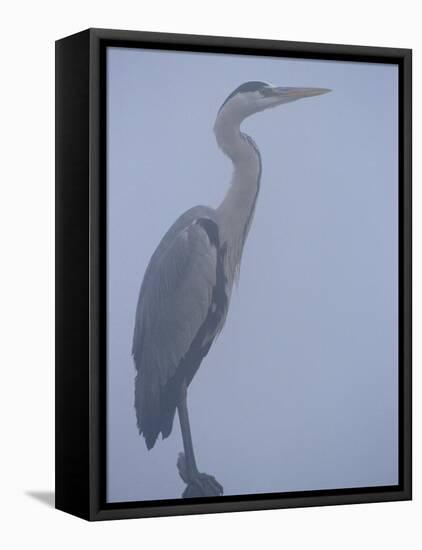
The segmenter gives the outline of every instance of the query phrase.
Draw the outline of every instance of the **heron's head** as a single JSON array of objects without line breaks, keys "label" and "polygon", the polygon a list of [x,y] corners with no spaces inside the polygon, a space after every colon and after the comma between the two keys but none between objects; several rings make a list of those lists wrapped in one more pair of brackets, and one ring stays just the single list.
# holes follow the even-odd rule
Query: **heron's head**
[{"label": "heron's head", "polygon": [[323,88],[301,87],[285,87],[275,86],[266,82],[256,81],[250,81],[241,85],[232,92],[226,99],[219,110],[219,114],[230,114],[239,120],[241,120],[255,113],[284,104],[299,100],[300,99],[321,95],[330,92],[330,89]]}]

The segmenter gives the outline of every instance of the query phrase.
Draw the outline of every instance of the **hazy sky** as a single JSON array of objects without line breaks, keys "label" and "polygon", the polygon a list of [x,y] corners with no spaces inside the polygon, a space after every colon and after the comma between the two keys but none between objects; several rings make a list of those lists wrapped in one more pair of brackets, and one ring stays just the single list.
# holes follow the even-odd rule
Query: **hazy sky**
[{"label": "hazy sky", "polygon": [[226,326],[202,364],[188,391],[191,426],[199,469],[215,476],[228,495],[397,484],[397,375],[397,269],[397,67],[392,65],[109,48],[108,53],[108,473],[108,501],[122,501],[179,498],[185,486],[176,469],[177,455],[183,448],[177,416],[171,436],[148,451],[137,431],[134,407],[134,370],[131,345],[138,292],[149,259],[167,229],[184,211],[198,204],[217,206],[228,188],[232,167],[216,146],[212,128],[219,106],[233,89],[247,80],[264,80],[283,86],[305,86],[333,88],[330,94],[299,101],[250,117],[242,128],[255,139],[262,154],[263,170],[259,199],[243,257],[239,288],[234,290]]}]

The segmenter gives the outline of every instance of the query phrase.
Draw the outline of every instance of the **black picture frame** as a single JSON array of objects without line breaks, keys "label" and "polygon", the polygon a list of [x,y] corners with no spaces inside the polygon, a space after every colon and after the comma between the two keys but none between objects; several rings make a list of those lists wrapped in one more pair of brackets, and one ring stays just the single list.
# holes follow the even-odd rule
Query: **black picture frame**
[{"label": "black picture frame", "polygon": [[[407,500],[412,496],[411,314],[411,129],[412,51],[406,49],[324,44],[97,29],[89,29],[56,42],[56,508],[88,520],[99,520],[343,504]],[[105,50],[110,45],[183,51],[206,52],[397,64],[399,73],[399,485],[393,486],[256,495],[108,504],[105,499],[105,421],[106,256],[106,225],[105,160],[106,156],[105,83]]]}]

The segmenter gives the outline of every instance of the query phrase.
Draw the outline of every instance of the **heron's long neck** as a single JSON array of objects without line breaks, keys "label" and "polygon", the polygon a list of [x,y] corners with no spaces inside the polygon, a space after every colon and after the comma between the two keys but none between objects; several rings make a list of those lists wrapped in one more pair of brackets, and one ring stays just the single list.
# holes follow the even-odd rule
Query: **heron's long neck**
[{"label": "heron's long neck", "polygon": [[252,220],[259,190],[261,171],[261,160],[259,152],[252,139],[240,131],[240,122],[234,117],[220,114],[217,118],[214,128],[218,145],[221,149],[232,161],[234,169],[230,187],[224,199],[219,206],[217,210],[219,216],[222,241],[227,243],[227,262],[228,274],[232,284],[238,272],[244,245]]}]

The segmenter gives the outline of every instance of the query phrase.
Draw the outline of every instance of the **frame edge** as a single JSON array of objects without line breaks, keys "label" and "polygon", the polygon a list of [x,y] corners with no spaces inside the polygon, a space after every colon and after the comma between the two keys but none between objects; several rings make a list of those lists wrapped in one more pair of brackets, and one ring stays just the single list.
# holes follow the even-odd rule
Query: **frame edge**
[{"label": "frame edge", "polygon": [[[411,418],[411,219],[411,68],[412,50],[404,49],[289,42],[267,40],[153,33],[137,31],[118,31],[94,28],[86,31],[90,38],[90,105],[89,118],[90,122],[89,145],[90,167],[89,175],[90,201],[90,379],[89,387],[90,395],[90,481],[89,514],[84,518],[95,521],[101,520],[256,510],[269,509],[410,500],[412,495]],[[98,329],[101,320],[100,299],[98,288],[100,277],[99,253],[100,223],[100,201],[99,192],[101,171],[100,164],[102,131],[99,106],[100,98],[100,46],[102,42],[121,40],[146,41],[176,47],[187,44],[192,48],[208,46],[215,51],[216,46],[227,49],[255,48],[267,55],[268,49],[280,49],[298,53],[313,50],[318,58],[327,53],[337,59],[369,56],[373,61],[380,56],[400,65],[403,74],[403,85],[402,102],[404,111],[401,123],[403,155],[402,176],[404,194],[403,211],[405,215],[403,221],[404,285],[404,385],[405,398],[404,409],[404,480],[403,487],[396,491],[380,493],[363,492],[356,495],[338,495],[243,501],[203,503],[187,503],[172,505],[104,509],[101,504],[100,491],[101,472],[99,468],[101,448],[98,434],[100,427],[99,408],[101,388],[99,383],[100,367],[100,345]]]}]

